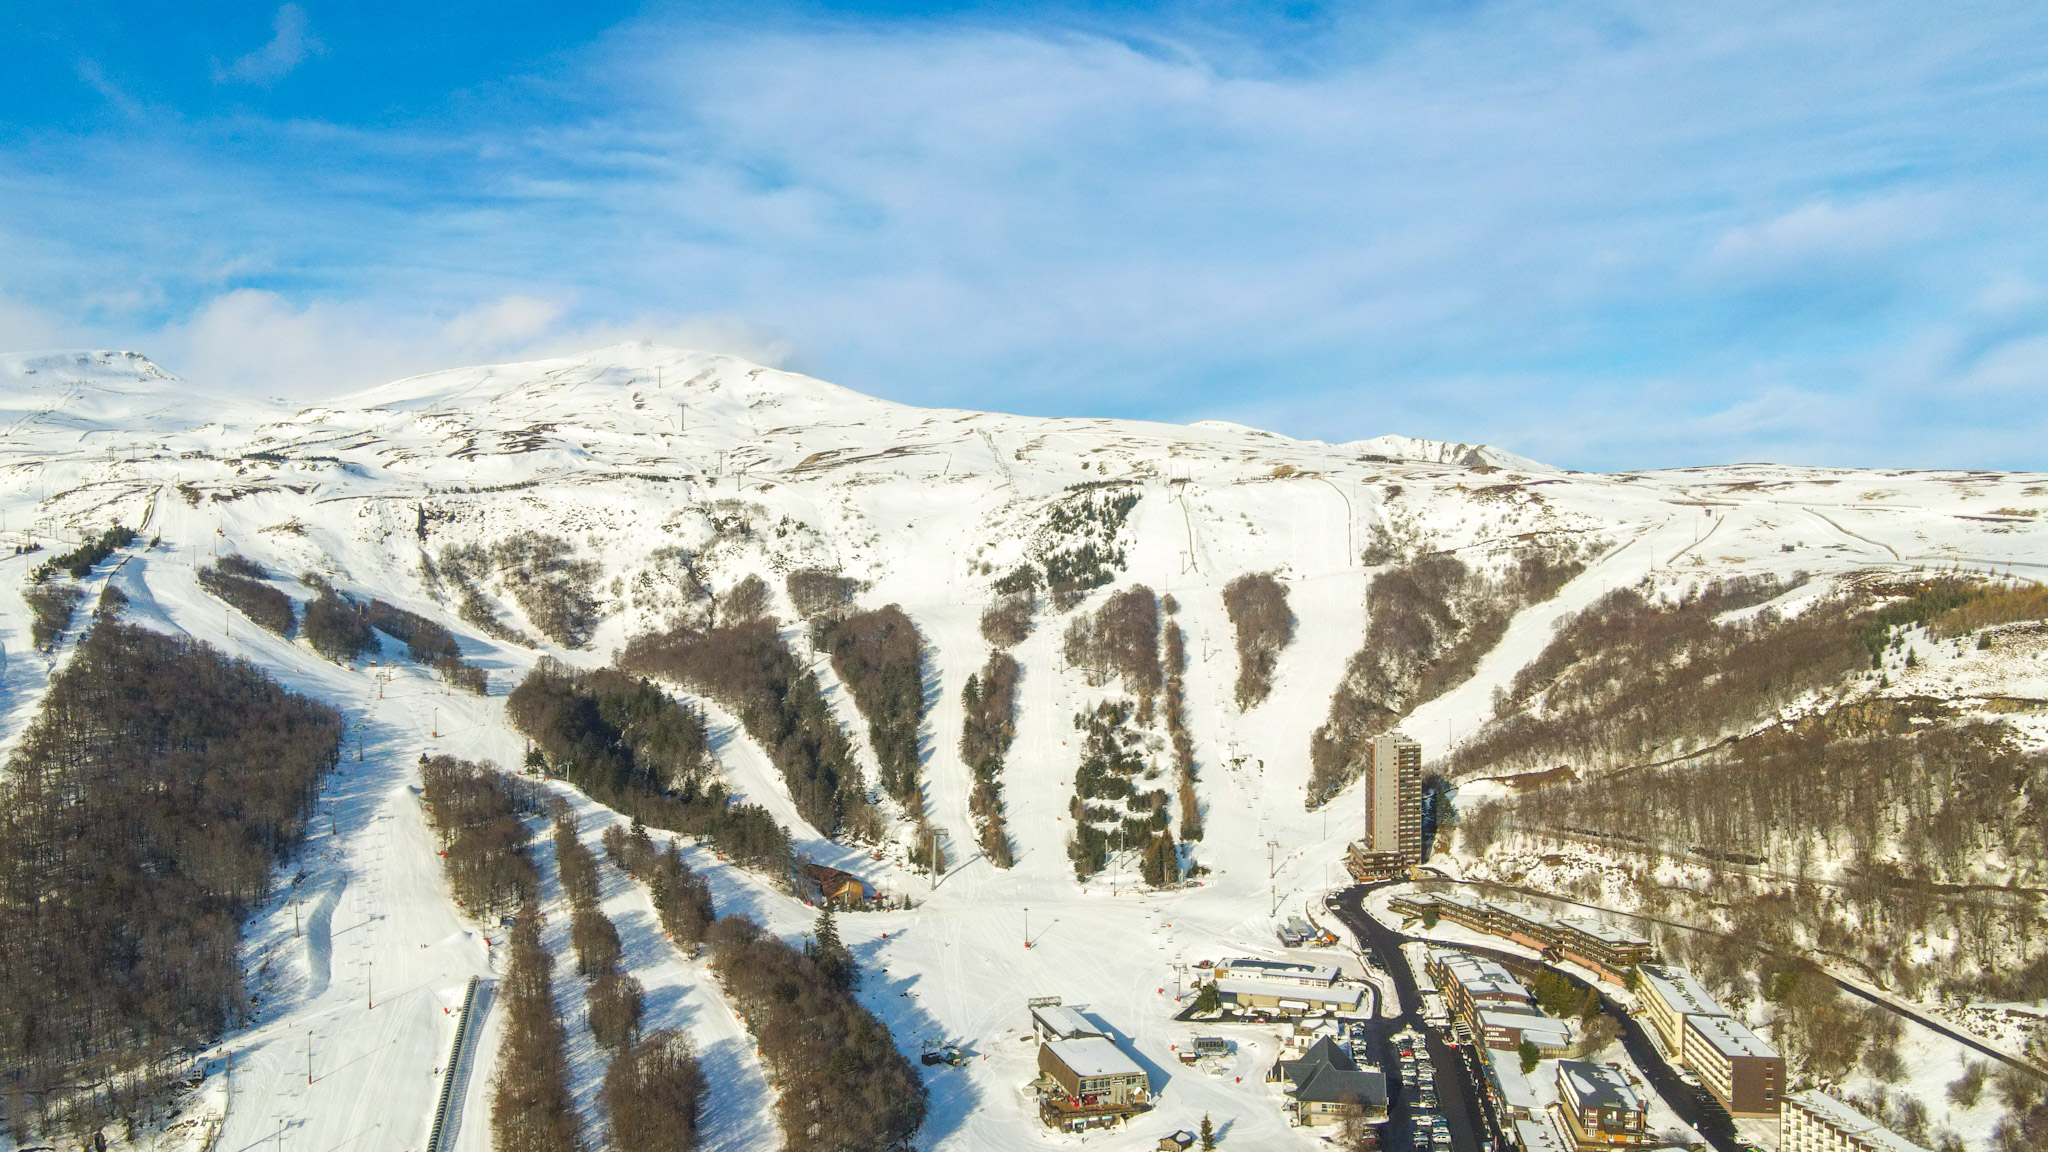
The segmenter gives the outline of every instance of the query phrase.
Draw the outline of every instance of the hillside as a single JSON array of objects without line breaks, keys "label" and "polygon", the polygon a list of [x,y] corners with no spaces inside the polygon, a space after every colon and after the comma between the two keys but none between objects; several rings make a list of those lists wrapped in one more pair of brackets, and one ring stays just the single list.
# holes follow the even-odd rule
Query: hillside
[{"label": "hillside", "polygon": [[[121,523],[139,535],[75,583],[87,597],[118,587],[132,623],[201,640],[342,713],[349,731],[304,851],[244,933],[254,1015],[206,1054],[204,1083],[179,1101],[189,1141],[226,1116],[217,1147],[245,1148],[280,1131],[299,1147],[337,1147],[377,1126],[376,1147],[422,1147],[454,1023],[468,978],[502,971],[497,927],[466,920],[450,900],[413,789],[422,752],[520,767],[530,744],[506,719],[505,696],[545,657],[596,670],[634,638],[679,627],[693,635],[764,609],[844,733],[881,833],[870,841],[809,822],[776,760],[727,702],[664,682],[701,712],[723,789],[774,816],[799,854],[855,873],[918,907],[841,916],[839,931],[867,974],[858,995],[911,1054],[925,1038],[963,1041],[976,1058],[959,1069],[924,1069],[932,1097],[918,1148],[1036,1148],[1046,1142],[1019,1087],[1033,1075],[1024,998],[1048,994],[1087,1004],[1167,1080],[1158,1110],[1105,1146],[1138,1149],[1212,1114],[1238,1147],[1302,1147],[1260,1082],[1275,1053],[1246,1043],[1231,1077],[1182,1072],[1171,1048],[1192,1033],[1171,1019],[1179,965],[1271,946],[1273,916],[1319,909],[1359,823],[1355,780],[1311,809],[1311,744],[1367,635],[1374,580],[1436,557],[1458,562],[1444,628],[1380,664],[1406,695],[1379,701],[1443,768],[1571,619],[1622,588],[1674,599],[1719,579],[1777,580],[1767,608],[1793,620],[1831,594],[1950,571],[2033,580],[2048,574],[2048,474],[1733,465],[1607,475],[1558,470],[1492,447],[1387,436],[1335,446],[1212,421],[1187,426],[912,408],[728,357],[636,343],[553,360],[435,372],[308,407],[216,399],[132,353],[49,353],[0,357],[0,754],[15,748],[90,616],[88,599],[46,654],[32,644],[34,569]],[[773,1147],[772,1083],[708,967],[668,946],[640,889],[609,872],[603,896],[655,1020],[692,1035],[709,1081],[705,1147]],[[1984,649],[1927,633],[1929,616],[1877,678],[1842,678],[1730,724],[1737,729],[1874,699],[1942,699],[1953,717],[2010,724],[2016,756],[2048,747],[2047,637],[2019,622]],[[921,816],[884,790],[868,719],[791,596],[789,575],[808,571],[852,581],[849,610],[900,606],[922,644]],[[353,658],[325,660],[304,638],[265,630],[200,584],[201,569],[238,554],[303,617],[322,592],[395,606],[446,628],[489,694],[456,689],[386,631]],[[981,618],[1030,568],[1030,631],[1015,643],[1017,712],[999,783],[1014,868],[995,868],[977,843],[976,774],[960,756],[964,687],[991,657]],[[1129,703],[1130,784],[1111,866],[1082,878],[1068,850],[1077,812],[1085,734],[1075,716]],[[1446,851],[1446,868],[1626,902],[1612,846],[1548,843],[1533,817],[1482,852]],[[1263,701],[1239,710],[1237,643],[1223,588],[1247,573],[1273,573],[1295,620]],[[718,902],[792,941],[813,929],[813,909],[688,837],[683,852]],[[1155,630],[1180,629],[1187,668],[1146,679],[1141,639],[1103,607],[1138,586],[1159,594]],[[488,1016],[454,1147],[484,1149],[497,1015]],[[1147,889],[1133,835],[1155,835],[1162,821],[1198,886]],[[590,1131],[603,1058],[571,1013],[571,1085]],[[1551,766],[1521,762],[1466,771],[1454,803],[1466,814],[1513,789],[1497,777]],[[1190,752],[1201,839],[1175,815],[1175,724]],[[617,814],[556,780],[593,848]],[[1914,1048],[1914,1083],[1952,1079],[1962,1050]],[[1956,880],[2040,884],[2023,860]],[[2038,953],[2039,924],[2029,919],[2005,965]],[[1979,1137],[1996,1116],[1987,1104],[1957,1121]],[[937,844],[947,863],[937,881],[917,866]],[[734,594],[753,576],[766,586],[762,606]],[[581,1000],[557,957],[557,997]],[[1818,873],[1852,863],[1817,854]]]}]

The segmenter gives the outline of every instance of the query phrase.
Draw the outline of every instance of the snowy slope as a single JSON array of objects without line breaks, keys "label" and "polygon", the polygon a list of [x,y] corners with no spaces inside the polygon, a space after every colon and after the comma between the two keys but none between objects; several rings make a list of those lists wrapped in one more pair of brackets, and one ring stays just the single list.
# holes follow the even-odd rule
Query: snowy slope
[{"label": "snowy slope", "polygon": [[[1620,584],[1800,570],[1821,574],[1953,565],[2048,574],[2048,476],[1975,472],[1860,471],[1753,465],[1611,475],[1566,473],[1489,447],[1386,437],[1332,446],[1212,421],[1190,426],[915,409],[726,357],[634,343],[548,361],[436,372],[298,410],[263,402],[218,402],[132,353],[48,353],[0,359],[0,543],[63,549],[119,519],[144,533],[117,576],[139,621],[198,636],[343,709],[363,749],[330,783],[294,898],[264,911],[247,933],[262,1002],[256,1023],[223,1043],[193,1115],[225,1114],[224,1149],[284,1136],[301,1147],[418,1147],[424,1139],[464,984],[498,971],[494,933],[456,914],[410,785],[422,750],[516,764],[524,745],[503,720],[503,691],[544,652],[587,666],[679,607],[678,556],[715,588],[804,567],[831,567],[865,582],[862,604],[900,603],[925,633],[933,709],[925,736],[929,812],[949,835],[953,867],[936,886],[902,868],[900,844],[880,863],[803,825],[767,757],[722,710],[707,708],[732,790],[769,806],[807,853],[921,901],[915,910],[844,917],[841,931],[870,972],[861,993],[910,1051],[925,1036],[965,1041],[977,1059],[929,1074],[934,1104],[919,1147],[1028,1149],[1050,1144],[1018,1090],[1033,1075],[1023,998],[1053,993],[1087,1005],[1153,1070],[1162,1106],[1128,1131],[1089,1143],[1134,1150],[1209,1113],[1242,1147],[1305,1148],[1262,1079],[1276,1040],[1245,1030],[1231,1077],[1182,1070],[1171,1049],[1192,1031],[1170,1021],[1176,963],[1269,948],[1273,915],[1309,906],[1342,875],[1335,862],[1357,830],[1357,791],[1305,812],[1306,747],[1363,629],[1367,541],[1384,531],[1485,564],[1527,541],[1580,542],[1591,566],[1556,598],[1524,614],[1470,682],[1420,710],[1407,727],[1433,758],[1486,717],[1492,691],[1543,646],[1556,620]],[[1209,833],[1194,855],[1214,870],[1204,887],[1158,894],[1130,891],[1131,867],[1078,884],[1063,851],[1077,750],[1072,715],[1107,695],[1066,671],[1058,650],[1064,618],[1047,616],[1015,652],[1023,667],[1018,735],[1003,781],[1018,867],[998,872],[975,851],[959,742],[959,689],[988,655],[976,624],[993,580],[1029,554],[1047,506],[1076,484],[1110,480],[1136,491],[1120,579],[1174,594],[1189,650],[1188,701]],[[308,571],[441,619],[495,679],[491,698],[453,695],[408,665],[343,668],[251,627],[197,587],[194,567],[233,549],[286,576]],[[556,533],[601,566],[606,619],[585,650],[502,643],[461,622],[426,561],[525,531]],[[688,1029],[713,1072],[707,1126],[714,1148],[773,1148],[772,1089],[713,980],[666,946],[641,895],[609,877],[605,895],[649,999],[649,1025]],[[1245,714],[1233,704],[1234,653],[1220,588],[1240,572],[1280,573],[1299,623],[1270,700]],[[0,548],[0,741],[12,741],[31,715],[52,663],[30,649],[21,585],[35,560]],[[794,939],[809,927],[811,910],[691,846],[720,903]],[[495,1032],[487,1015],[457,1146],[484,1148]],[[579,1050],[577,1089],[587,1105],[602,1067]],[[592,844],[611,816],[579,797]],[[865,726],[836,691],[838,718],[859,737]]]}]

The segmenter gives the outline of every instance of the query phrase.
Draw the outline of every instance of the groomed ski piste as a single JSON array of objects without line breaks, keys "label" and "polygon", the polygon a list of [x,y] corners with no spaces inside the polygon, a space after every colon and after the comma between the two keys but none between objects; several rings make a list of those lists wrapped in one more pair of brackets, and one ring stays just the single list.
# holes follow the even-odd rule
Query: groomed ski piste
[{"label": "groomed ski piste", "polygon": [[[1492,693],[1540,650],[1560,618],[1645,577],[1670,585],[1733,574],[1965,568],[2033,576],[2048,572],[2047,477],[2004,473],[1867,471],[1747,465],[1616,475],[1565,473],[1491,449],[1385,437],[1344,446],[1298,441],[1232,425],[1058,420],[907,408],[731,358],[641,344],[559,360],[435,373],[307,409],[214,400],[131,353],[52,353],[0,359],[0,692],[0,752],[14,745],[88,611],[50,658],[30,648],[23,591],[30,566],[119,520],[141,535],[87,583],[120,587],[130,621],[200,639],[345,712],[349,739],[302,854],[245,932],[255,1018],[214,1047],[163,1148],[424,1149],[467,986],[501,974],[502,929],[466,919],[451,900],[417,795],[419,756],[443,753],[516,770],[526,746],[504,719],[504,695],[544,653],[589,668],[674,609],[659,575],[681,549],[722,589],[753,573],[769,580],[792,647],[836,685],[779,593],[786,570],[826,566],[864,581],[860,605],[902,604],[925,637],[930,712],[923,735],[927,807],[953,862],[936,880],[907,868],[904,821],[882,849],[836,843],[802,821],[768,758],[729,715],[702,700],[730,789],[769,808],[805,854],[915,902],[906,910],[841,915],[840,931],[865,971],[859,994],[913,1060],[926,1040],[962,1043],[965,1064],[924,1069],[931,1111],[915,1143],[923,1149],[1145,1148],[1210,1116],[1232,1148],[1317,1148],[1320,1133],[1290,1128],[1265,1074],[1278,1052],[1277,1032],[1235,1026],[1236,1062],[1221,1076],[1182,1067],[1175,1049],[1209,1027],[1174,1022],[1195,961],[1279,954],[1275,918],[1320,913],[1358,829],[1358,786],[1316,812],[1305,810],[1306,748],[1365,626],[1363,546],[1373,533],[1416,533],[1479,564],[1526,539],[1577,541],[1588,567],[1557,596],[1523,612],[1469,681],[1417,710],[1404,726],[1432,759],[1490,715]],[[1190,855],[1208,870],[1192,888],[1144,890],[1131,859],[1080,883],[1067,856],[1078,712],[1117,694],[1066,670],[1059,643],[1067,618],[1042,607],[1033,634],[1013,651],[1023,668],[1016,738],[1001,781],[1017,866],[998,870],[977,854],[959,742],[961,686],[990,652],[977,626],[992,580],[1029,555],[1035,515],[1071,485],[1109,480],[1141,494],[1124,532],[1125,566],[1108,591],[1140,583],[1175,598],[1189,653],[1185,687],[1207,833]],[[709,1080],[703,1146],[732,1151],[779,1147],[772,1088],[748,1034],[707,969],[664,939],[645,894],[605,863],[604,902],[647,997],[645,1025],[689,1032]],[[299,601],[302,571],[440,620],[492,679],[489,697],[453,692],[388,641],[382,654],[345,667],[256,627],[198,586],[196,568],[229,551],[255,558]],[[600,565],[610,613],[587,648],[504,643],[462,622],[423,574],[422,557],[528,530],[559,534]],[[1150,1074],[1158,1106],[1125,1129],[1078,1138],[1046,1131],[1023,1087],[1037,1075],[1025,1000],[1050,994],[1085,1008]],[[1234,704],[1235,653],[1220,588],[1236,574],[1278,571],[1298,625],[1269,700],[1245,713]],[[535,822],[559,1005],[568,1024],[575,1095],[594,1145],[604,1056],[588,1035],[544,826]],[[684,839],[689,865],[711,881],[720,914],[741,912],[793,942],[811,930],[816,910]],[[445,1148],[485,1150],[499,1017],[486,1010]],[[1914,1036],[1908,1054],[1911,1083],[1935,1100],[1964,1053]],[[592,847],[616,815],[556,781]],[[874,779],[863,721],[837,687],[830,703]],[[1342,948],[1317,957],[1361,975],[1358,958]],[[1979,1138],[1991,1111],[1961,1118]],[[505,619],[532,635],[508,598]],[[45,552],[6,555],[32,538]]]}]

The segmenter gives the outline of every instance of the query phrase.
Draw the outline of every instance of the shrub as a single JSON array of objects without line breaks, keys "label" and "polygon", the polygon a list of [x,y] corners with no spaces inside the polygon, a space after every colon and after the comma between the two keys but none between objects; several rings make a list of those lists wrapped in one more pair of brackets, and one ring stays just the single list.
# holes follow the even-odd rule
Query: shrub
[{"label": "shrub", "polygon": [[42,584],[25,589],[24,596],[31,611],[31,638],[33,646],[44,651],[52,651],[59,637],[69,628],[78,603],[85,595],[82,589],[70,584]]},{"label": "shrub", "polygon": [[1096,482],[1070,486],[1068,494],[1048,506],[1038,537],[1038,557],[1055,611],[1071,611],[1090,590],[1107,585],[1126,567],[1126,551],[1120,536],[1129,516],[1142,494],[1119,482]]},{"label": "shrub", "polygon": [[497,544],[489,555],[507,588],[533,626],[549,639],[571,649],[585,646],[600,620],[594,584],[602,569],[596,561],[574,559],[574,547],[561,537],[526,531]]},{"label": "shrub", "polygon": [[1286,589],[1271,572],[1241,575],[1228,582],[1223,591],[1223,600],[1234,629],[1239,668],[1235,696],[1241,711],[1263,702],[1270,693],[1278,655],[1291,640],[1296,622],[1288,606]]},{"label": "shrub", "polygon": [[859,582],[833,572],[817,569],[804,569],[791,572],[785,579],[786,590],[799,618],[806,620],[843,613],[851,606]]}]

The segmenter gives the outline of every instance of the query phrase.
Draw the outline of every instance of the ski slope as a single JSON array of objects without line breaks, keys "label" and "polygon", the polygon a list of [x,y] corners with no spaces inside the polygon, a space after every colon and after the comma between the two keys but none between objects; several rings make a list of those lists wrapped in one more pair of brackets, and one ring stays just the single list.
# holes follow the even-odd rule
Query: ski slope
[{"label": "ski slope", "polygon": [[[932,1099],[920,1149],[1142,1148],[1209,1115],[1235,1147],[1310,1149],[1315,1137],[1288,1127],[1264,1075],[1279,1049],[1274,1032],[1235,1027],[1236,1065],[1221,1077],[1183,1068],[1174,1052],[1195,1030],[1172,1021],[1188,964],[1231,954],[1278,954],[1273,919],[1318,907],[1358,826],[1358,788],[1307,812],[1307,745],[1364,627],[1369,536],[1400,529],[1484,566],[1526,542],[1579,542],[1590,565],[1556,597],[1523,613],[1468,682],[1418,709],[1406,727],[1433,758],[1488,717],[1492,693],[1542,648],[1556,622],[1617,586],[1803,570],[1821,577],[1926,566],[2048,573],[2048,476],[1748,465],[1605,476],[1564,472],[1490,448],[1387,437],[1338,446],[1214,422],[1184,426],[914,409],[722,356],[626,344],[559,360],[438,372],[303,409],[216,399],[129,353],[46,353],[0,359],[0,750],[20,738],[56,661],[30,649],[22,586],[31,565],[119,520],[143,531],[114,575],[135,621],[199,638],[344,711],[351,741],[302,857],[245,932],[255,1017],[202,1058],[206,1081],[185,1101],[188,1142],[225,1150],[423,1148],[466,983],[502,972],[499,931],[464,918],[449,897],[415,791],[421,753],[519,764],[525,744],[505,721],[503,694],[543,653],[586,667],[677,610],[673,557],[685,553],[715,589],[757,573],[777,589],[790,569],[828,567],[863,581],[862,605],[902,604],[927,642],[926,802],[948,839],[950,869],[935,880],[906,869],[907,823],[881,851],[833,843],[803,822],[765,752],[724,710],[702,701],[731,791],[768,807],[806,854],[916,901],[913,909],[842,916],[839,929],[867,972],[859,993],[913,1057],[926,1038],[963,1042],[973,1059],[925,1071]],[[1073,485],[1107,480],[1136,492],[1116,587],[1140,582],[1175,598],[1189,653],[1185,687],[1208,835],[1191,852],[1210,871],[1194,889],[1141,891],[1131,860],[1082,883],[1067,860],[1077,714],[1115,691],[1086,685],[1060,657],[1065,618],[1045,611],[1015,654],[1022,666],[1017,734],[1002,781],[1017,867],[995,870],[975,846],[960,739],[960,689],[989,655],[977,623],[993,580],[1029,556],[1045,509]],[[230,550],[259,560],[302,600],[304,571],[439,619],[494,680],[489,698],[452,695],[390,645],[379,660],[346,669],[249,624],[197,586],[195,568]],[[604,899],[647,996],[646,1024],[689,1033],[708,1072],[707,1148],[777,1148],[773,1087],[714,978],[663,939],[645,895],[606,865]],[[584,650],[503,643],[462,622],[426,560],[528,530],[561,535],[599,566],[605,621]],[[1044,1132],[1021,1088],[1036,1075],[1023,1001],[1042,994],[1084,1005],[1151,1072],[1159,1107],[1122,1132],[1069,1139]],[[1267,702],[1240,713],[1223,584],[1252,570],[1279,573],[1298,623]],[[686,842],[723,912],[743,912],[792,941],[811,928],[812,908]],[[546,907],[586,1136],[597,1145],[602,1056],[590,1042],[566,942],[566,904]],[[450,1147],[485,1149],[500,1013],[486,1011]],[[812,660],[870,773],[864,723],[823,660]],[[615,815],[560,785],[593,848]],[[507,620],[532,633],[502,588],[486,588]]]}]

